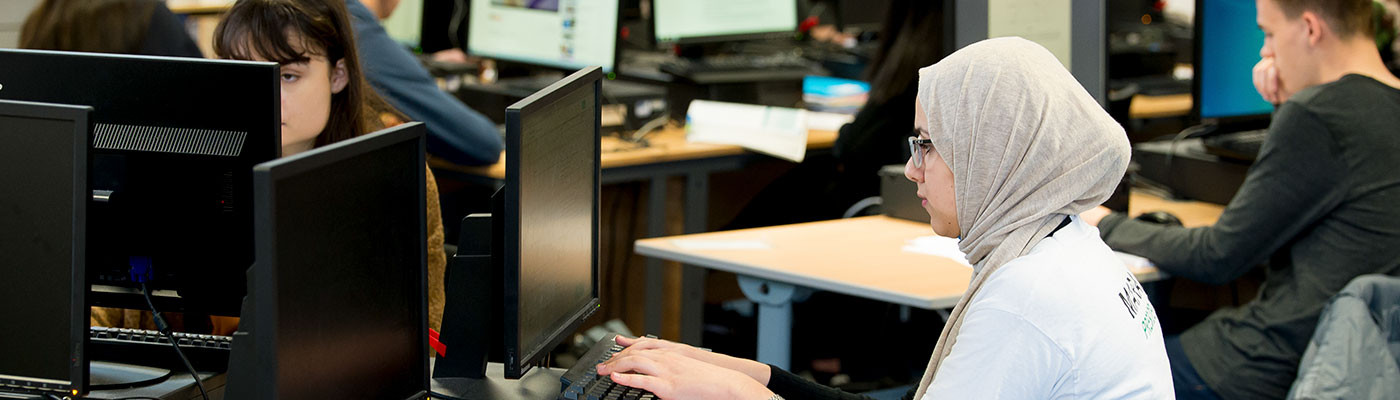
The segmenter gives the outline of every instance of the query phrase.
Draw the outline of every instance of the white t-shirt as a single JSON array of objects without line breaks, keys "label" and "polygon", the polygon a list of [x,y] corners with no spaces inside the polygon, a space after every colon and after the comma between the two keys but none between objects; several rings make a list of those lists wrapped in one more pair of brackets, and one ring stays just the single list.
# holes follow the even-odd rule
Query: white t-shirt
[{"label": "white t-shirt", "polygon": [[1158,319],[1139,283],[1101,239],[1097,230],[1074,217],[1073,222],[1039,243],[1026,255],[1010,261],[993,274],[969,305],[960,332],[949,356],[944,360],[924,399],[935,399],[1174,398],[1173,385]]}]

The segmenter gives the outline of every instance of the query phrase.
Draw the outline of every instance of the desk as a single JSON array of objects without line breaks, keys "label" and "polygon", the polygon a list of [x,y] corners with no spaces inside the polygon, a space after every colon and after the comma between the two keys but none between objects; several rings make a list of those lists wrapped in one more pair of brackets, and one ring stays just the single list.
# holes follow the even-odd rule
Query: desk
[{"label": "desk", "polygon": [[1145,119],[1183,116],[1190,113],[1193,103],[1191,94],[1180,94],[1153,96],[1143,95],[1135,95],[1131,101],[1129,110],[1130,118],[1137,119]]},{"label": "desk", "polygon": [[[787,369],[790,358],[792,301],[812,289],[823,290],[927,309],[942,309],[954,306],[967,288],[972,275],[972,270],[944,257],[903,251],[902,247],[911,239],[934,234],[927,224],[883,216],[866,217],[740,230],[637,240],[636,251],[640,254],[738,274],[744,295],[759,305],[758,360]],[[1210,204],[1171,202],[1135,193],[1129,203],[1133,214],[1151,210],[1170,210],[1190,224],[1208,224],[1218,217],[1222,208]],[[689,250],[675,246],[675,239],[767,244],[765,249]],[[1155,268],[1147,267],[1131,271],[1142,281],[1149,282],[1164,277]]]},{"label": "desk", "polygon": [[[685,233],[705,232],[708,208],[709,178],[712,173],[741,169],[748,161],[764,156],[744,150],[738,146],[692,143],[686,141],[684,127],[669,126],[648,136],[650,147],[636,147],[615,137],[602,138],[601,179],[603,184],[639,181],[649,181],[649,195],[647,209],[647,237],[666,236],[665,221],[667,180],[672,177],[684,177],[686,182],[683,223]],[[702,321],[705,273],[703,268],[685,267],[682,279],[681,342],[699,344]],[[645,332],[660,332],[665,281],[660,258],[647,259]],[[503,153],[499,162],[488,166],[468,167],[451,164],[439,159],[430,159],[429,164],[437,175],[473,179],[505,179],[505,157]],[[809,131],[807,149],[824,150],[833,146],[837,136],[837,131]]]}]

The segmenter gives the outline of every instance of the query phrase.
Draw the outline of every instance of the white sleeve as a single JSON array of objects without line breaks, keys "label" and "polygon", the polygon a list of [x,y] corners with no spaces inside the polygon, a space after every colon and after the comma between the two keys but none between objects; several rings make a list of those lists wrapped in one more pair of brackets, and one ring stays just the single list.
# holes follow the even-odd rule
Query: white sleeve
[{"label": "white sleeve", "polygon": [[923,399],[1014,399],[1049,398],[1069,379],[1074,379],[1069,373],[1071,362],[1062,349],[1053,342],[1039,329],[1018,315],[998,309],[974,309],[966,316],[951,353],[943,362]]}]

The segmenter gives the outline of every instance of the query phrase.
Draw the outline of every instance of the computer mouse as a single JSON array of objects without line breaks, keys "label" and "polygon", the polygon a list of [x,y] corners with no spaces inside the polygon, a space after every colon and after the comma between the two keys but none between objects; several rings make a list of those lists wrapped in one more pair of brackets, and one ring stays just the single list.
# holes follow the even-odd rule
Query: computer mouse
[{"label": "computer mouse", "polygon": [[1152,211],[1141,214],[1134,219],[1157,224],[1173,226],[1182,226],[1182,223],[1179,218],[1172,214],[1165,211]]}]

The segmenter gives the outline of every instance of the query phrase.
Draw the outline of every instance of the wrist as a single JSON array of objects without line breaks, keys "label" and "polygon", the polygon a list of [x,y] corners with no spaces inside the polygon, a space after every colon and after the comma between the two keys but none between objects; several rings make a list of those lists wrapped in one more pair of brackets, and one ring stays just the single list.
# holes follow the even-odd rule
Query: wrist
[{"label": "wrist", "polygon": [[782,398],[764,386],[754,381],[748,381],[743,384],[736,387],[730,398],[737,399],[768,400],[782,400]]}]

